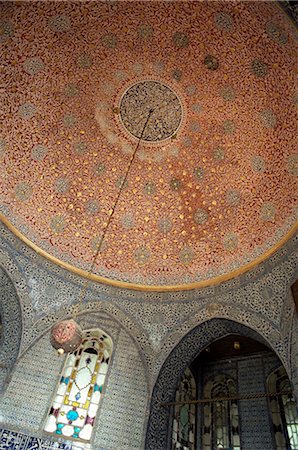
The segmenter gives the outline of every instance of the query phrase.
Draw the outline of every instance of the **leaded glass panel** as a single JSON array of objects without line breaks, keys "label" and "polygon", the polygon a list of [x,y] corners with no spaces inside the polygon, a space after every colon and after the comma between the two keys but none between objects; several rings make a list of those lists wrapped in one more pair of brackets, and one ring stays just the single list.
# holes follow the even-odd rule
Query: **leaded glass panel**
[{"label": "leaded glass panel", "polygon": [[[174,450],[178,449],[183,450],[195,450],[195,417],[196,409],[195,404],[190,404],[186,403],[179,405],[175,405],[174,410],[172,441],[172,449]],[[194,400],[196,399],[196,387],[195,380],[190,370],[187,368],[183,376],[176,392],[175,401],[180,402]]]},{"label": "leaded glass panel", "polygon": [[112,350],[112,342],[110,338],[100,330],[84,331],[83,341],[79,348],[74,352],[67,356],[51,407],[48,414],[44,430],[55,435],[86,441],[90,441],[96,415],[102,394]]},{"label": "leaded glass panel", "polygon": [[282,367],[273,372],[268,379],[268,391],[272,394],[276,393],[278,394],[285,393],[283,394],[270,396],[270,404],[271,414],[275,436],[276,446],[277,450],[298,450],[298,415],[296,403],[292,391],[291,385],[284,368]]},{"label": "leaded glass panel", "polygon": [[239,418],[238,415],[238,404],[236,400],[228,399],[236,395],[236,384],[234,380],[222,374],[219,374],[207,382],[204,388],[203,395],[204,399],[211,401],[204,403],[203,412],[203,450],[240,450]]}]

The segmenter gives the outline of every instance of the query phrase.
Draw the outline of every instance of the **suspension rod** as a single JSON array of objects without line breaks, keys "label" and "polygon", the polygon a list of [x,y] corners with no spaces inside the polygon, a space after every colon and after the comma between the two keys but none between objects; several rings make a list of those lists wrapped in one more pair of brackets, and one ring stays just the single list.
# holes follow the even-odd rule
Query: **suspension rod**
[{"label": "suspension rod", "polygon": [[174,402],[162,402],[161,401],[160,406],[165,407],[181,405],[188,404],[198,404],[215,402],[219,401],[234,400],[254,400],[260,398],[274,397],[279,396],[292,394],[292,392],[290,391],[281,391],[283,392],[265,393],[261,393],[249,394],[245,396],[236,396],[224,397],[212,398],[193,400]]}]

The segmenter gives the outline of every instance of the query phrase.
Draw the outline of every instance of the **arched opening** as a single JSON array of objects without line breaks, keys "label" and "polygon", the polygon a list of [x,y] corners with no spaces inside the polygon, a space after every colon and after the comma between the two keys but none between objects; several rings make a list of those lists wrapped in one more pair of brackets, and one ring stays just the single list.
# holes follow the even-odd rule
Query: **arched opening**
[{"label": "arched opening", "polygon": [[[272,371],[281,366],[281,361],[268,344],[260,335],[247,327],[228,320],[214,319],[199,326],[183,338],[169,356],[162,367],[153,391],[145,450],[167,450],[241,450],[245,448],[262,448],[262,450],[281,450],[276,445],[274,430],[270,409],[270,398],[273,394],[278,396],[279,392],[269,392],[266,383],[267,378]],[[183,389],[185,377],[191,373],[193,380],[193,388],[190,395],[182,397],[178,395]],[[286,450],[293,450],[297,448],[288,446]],[[191,422],[193,415],[196,419]]]}]

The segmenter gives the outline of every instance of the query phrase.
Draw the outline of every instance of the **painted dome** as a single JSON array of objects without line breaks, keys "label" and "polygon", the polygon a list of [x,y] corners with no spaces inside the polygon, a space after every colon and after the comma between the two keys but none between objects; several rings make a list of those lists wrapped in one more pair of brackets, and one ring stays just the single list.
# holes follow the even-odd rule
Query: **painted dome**
[{"label": "painted dome", "polygon": [[[298,94],[295,88],[295,72],[297,45],[294,26],[279,6],[272,2],[109,2],[72,3],[62,2],[4,3],[0,15],[1,66],[3,71],[0,142],[1,176],[1,208],[3,221],[35,248],[61,265],[80,272],[88,271],[122,184],[122,191],[93,271],[98,280],[129,287],[149,289],[183,289],[205,285],[231,277],[252,266],[270,254],[289,237],[295,224],[295,193],[297,189],[297,152],[295,148]],[[137,150],[126,180],[125,175],[138,144]],[[143,127],[152,108],[152,114],[142,135]]]}]

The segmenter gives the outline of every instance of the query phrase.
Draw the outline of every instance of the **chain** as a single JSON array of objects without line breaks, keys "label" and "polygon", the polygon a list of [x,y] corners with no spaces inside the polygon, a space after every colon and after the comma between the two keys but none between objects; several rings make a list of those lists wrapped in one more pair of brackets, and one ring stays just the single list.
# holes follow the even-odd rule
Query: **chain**
[{"label": "chain", "polygon": [[101,250],[103,242],[115,211],[120,198],[122,192],[128,177],[128,175],[140,144],[147,126],[150,118],[154,110],[150,108],[147,118],[140,136],[136,147],[132,155],[125,173],[124,177],[122,178],[120,187],[116,198],[114,204],[109,212],[109,216],[96,249],[90,268],[87,274],[86,280],[84,282],[79,301],[74,310],[73,318],[75,319],[78,313],[86,294],[87,290],[90,280],[90,276],[92,273],[95,266],[96,260]]}]

